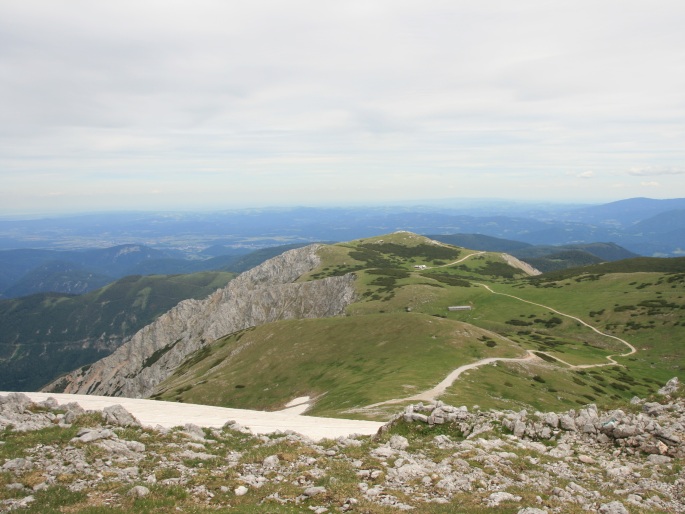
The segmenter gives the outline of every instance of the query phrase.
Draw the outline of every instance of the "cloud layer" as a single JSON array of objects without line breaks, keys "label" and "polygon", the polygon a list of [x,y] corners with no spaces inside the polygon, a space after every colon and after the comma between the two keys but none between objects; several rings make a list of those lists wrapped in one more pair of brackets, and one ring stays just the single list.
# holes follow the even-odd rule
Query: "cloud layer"
[{"label": "cloud layer", "polygon": [[[295,203],[335,203],[452,197],[503,197],[524,199],[601,200],[648,194],[659,197],[685,196],[685,128],[685,4],[680,1],[497,1],[484,3],[444,1],[256,1],[248,3],[217,1],[136,1],[98,2],[24,0],[0,3],[0,203],[7,210],[137,207],[225,207]],[[660,183],[643,181],[658,174]]]}]

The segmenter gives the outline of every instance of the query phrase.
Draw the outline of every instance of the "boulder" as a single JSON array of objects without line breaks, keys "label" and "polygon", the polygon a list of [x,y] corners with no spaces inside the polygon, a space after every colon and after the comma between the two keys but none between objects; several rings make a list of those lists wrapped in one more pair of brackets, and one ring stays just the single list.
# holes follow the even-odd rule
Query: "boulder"
[{"label": "boulder", "polygon": [[32,403],[29,397],[22,393],[12,392],[5,396],[0,396],[0,411],[8,413],[12,413],[23,414]]},{"label": "boulder", "polygon": [[405,450],[409,446],[409,442],[405,437],[398,435],[393,435],[388,442],[388,446],[396,450]]},{"label": "boulder", "polygon": [[612,436],[616,439],[622,439],[634,436],[640,434],[641,432],[638,426],[629,424],[622,423],[613,428]]},{"label": "boulder", "polygon": [[311,486],[313,487],[308,487],[304,490],[303,494],[308,497],[311,497],[326,493],[326,488],[321,486]]},{"label": "boulder", "polygon": [[664,387],[660,388],[656,394],[663,395],[669,395],[674,393],[678,390],[680,385],[678,377],[674,377],[666,383]]},{"label": "boulder", "polygon": [[562,414],[559,418],[559,425],[563,430],[570,431],[576,431],[577,429],[575,421],[569,414]]},{"label": "boulder", "polygon": [[486,502],[489,507],[494,507],[498,506],[502,502],[516,502],[521,501],[522,497],[520,496],[516,496],[510,493],[502,491],[497,492],[493,493],[487,498]]},{"label": "boulder", "polygon": [[652,454],[647,459],[648,464],[656,465],[668,464],[673,460],[669,457],[664,455]]},{"label": "boulder", "polygon": [[679,437],[670,430],[666,429],[660,429],[654,432],[655,437],[668,446],[675,446],[679,445],[681,441],[680,437]]},{"label": "boulder", "polygon": [[543,422],[552,428],[558,428],[559,424],[559,417],[556,413],[552,412],[548,412],[543,415]]},{"label": "boulder", "polygon": [[113,425],[125,427],[134,426],[141,426],[141,422],[130,413],[121,405],[118,404],[107,407],[103,409],[103,416],[106,423]]},{"label": "boulder", "polygon": [[643,405],[643,412],[650,416],[657,416],[667,410],[666,406],[659,403],[653,402],[648,402]]},{"label": "boulder", "polygon": [[148,488],[144,486],[138,485],[139,486],[135,486],[129,490],[127,494],[128,496],[139,497],[143,497],[147,496],[150,492]]},{"label": "boulder", "polygon": [[112,430],[108,429],[98,428],[100,429],[84,429],[86,428],[80,430],[77,434],[77,436],[71,439],[72,442],[76,442],[87,443],[95,441],[102,439],[113,439],[118,437]]},{"label": "boulder", "polygon": [[270,469],[278,467],[279,463],[279,457],[276,455],[270,455],[265,458],[262,463],[265,468]]},{"label": "boulder", "polygon": [[629,514],[629,512],[621,502],[617,501],[612,502],[600,505],[599,510],[599,514]]}]

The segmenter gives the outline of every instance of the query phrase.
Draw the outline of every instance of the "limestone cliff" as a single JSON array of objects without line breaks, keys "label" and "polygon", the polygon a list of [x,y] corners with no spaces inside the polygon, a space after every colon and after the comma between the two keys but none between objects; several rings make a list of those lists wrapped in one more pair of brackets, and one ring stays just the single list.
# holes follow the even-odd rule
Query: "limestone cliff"
[{"label": "limestone cliff", "polygon": [[226,286],[203,300],[185,300],[134,335],[132,339],[112,354],[88,367],[78,369],[47,386],[47,391],[81,394],[93,394],[139,398],[149,396],[156,385],[166,378],[192,353],[222,336],[243,329],[283,319],[327,317],[341,314],[354,299],[353,274],[314,281],[297,283],[297,278],[319,265],[316,244],[284,253],[239,276]]}]

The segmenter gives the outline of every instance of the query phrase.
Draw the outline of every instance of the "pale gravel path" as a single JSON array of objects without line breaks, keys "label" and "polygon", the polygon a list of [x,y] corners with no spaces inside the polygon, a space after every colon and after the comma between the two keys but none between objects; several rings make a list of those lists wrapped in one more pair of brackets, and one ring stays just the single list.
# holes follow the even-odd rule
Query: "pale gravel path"
[{"label": "pale gravel path", "polygon": [[[430,389],[409,397],[393,399],[369,405],[361,409],[367,409],[385,405],[401,403],[408,401],[434,401],[441,395],[458,379],[460,375],[466,371],[489,364],[500,361],[507,362],[524,362],[537,358],[531,351],[527,351],[526,357],[516,358],[496,358],[498,357],[485,358],[475,362],[458,367],[448,374],[447,377],[434,387]],[[530,275],[540,274],[540,272],[519,260],[507,254],[501,254],[502,258],[510,265],[520,269]],[[447,264],[426,268],[431,269],[453,266],[460,263],[472,257],[485,254],[485,251],[479,251],[470,254],[456,261]]]},{"label": "pale gravel path", "polygon": [[411,401],[434,401],[441,395],[453,384],[462,373],[482,366],[497,362],[525,362],[537,358],[530,350],[525,357],[515,358],[499,358],[497,357],[485,358],[472,363],[460,366],[447,375],[448,376],[433,388],[409,397],[388,400],[366,406],[365,408],[372,408],[385,405],[400,403]]},{"label": "pale gravel path", "polygon": [[493,290],[489,285],[477,283],[476,285],[483,287],[491,293],[512,298],[522,302],[544,308],[561,316],[566,317],[578,322],[600,335],[612,339],[616,340],[626,345],[629,349],[628,353],[610,355],[605,358],[611,362],[603,364],[571,365],[559,359],[558,360],[575,368],[586,368],[599,367],[611,365],[621,365],[612,358],[615,357],[626,357],[637,352],[637,349],[631,344],[625,340],[616,336],[603,332],[579,318],[559,311],[549,306],[533,302],[510,294],[497,292]]},{"label": "pale gravel path", "polygon": [[442,265],[430,267],[425,268],[428,269],[433,269],[452,266],[460,263],[472,257],[484,254],[487,252],[481,251],[478,252],[472,253],[456,261]]},{"label": "pale gravel path", "polygon": [[[509,362],[523,362],[538,358],[530,349],[526,356],[521,358],[485,358],[470,364],[461,366],[452,371],[446,378],[433,388],[409,397],[393,399],[365,406],[362,410],[387,405],[401,403],[409,401],[434,401],[441,395],[454,383],[463,372],[485,365],[500,361]],[[573,365],[559,358],[544,352],[538,352],[549,356],[572,369],[584,369],[614,365],[621,365],[612,357],[626,357],[638,352],[634,346],[622,338],[603,332],[579,318],[559,311],[549,306],[537,303],[509,294],[496,292],[486,284],[476,283],[476,285],[483,287],[493,294],[505,296],[533,305],[544,308],[559,315],[575,320],[600,335],[621,342],[629,348],[628,352],[621,354],[615,354],[607,356],[608,363],[596,364]]]},{"label": "pale gravel path", "polygon": [[[384,423],[380,422],[344,419],[303,416],[290,413],[257,411],[142,399],[133,399],[129,398],[35,392],[24,392],[32,401],[39,402],[53,396],[59,404],[75,402],[87,410],[101,410],[109,406],[119,404],[136,417],[143,425],[153,427],[157,425],[167,428],[184,425],[190,423],[203,427],[221,428],[227,421],[233,420],[256,434],[265,434],[281,431],[291,430],[316,441],[326,438],[332,439],[356,434],[363,435],[374,435]],[[0,392],[0,395],[7,395],[7,392]]]}]

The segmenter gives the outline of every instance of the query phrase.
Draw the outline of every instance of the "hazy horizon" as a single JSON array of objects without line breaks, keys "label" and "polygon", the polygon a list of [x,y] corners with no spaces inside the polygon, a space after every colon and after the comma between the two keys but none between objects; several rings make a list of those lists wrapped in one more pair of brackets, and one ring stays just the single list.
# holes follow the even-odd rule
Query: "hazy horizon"
[{"label": "hazy horizon", "polygon": [[[606,201],[554,201],[496,198],[447,198],[394,201],[379,203],[362,202],[306,204],[302,203],[253,205],[249,206],[209,206],[194,208],[115,208],[105,207],[101,209],[50,210],[42,210],[6,212],[0,206],[0,220],[75,217],[94,215],[119,215],[140,213],[151,214],[157,213],[204,214],[231,212],[291,211],[300,209],[381,210],[419,210],[436,211],[440,210],[455,211],[470,211],[491,207],[500,209],[507,207],[517,210],[525,210],[539,208],[546,208],[557,210],[580,208],[637,199],[633,197]],[[674,198],[657,199],[645,197],[638,197],[650,200],[674,200]]]},{"label": "hazy horizon", "polygon": [[257,0],[248,4],[215,0],[170,3],[161,1],[73,2],[65,0],[25,0],[0,4],[0,215],[128,210],[213,210],[294,205],[398,204],[455,198],[574,203],[604,203],[632,197],[685,198],[685,30],[685,3],[673,0],[575,1],[501,0],[479,4],[438,0],[328,2]]}]

